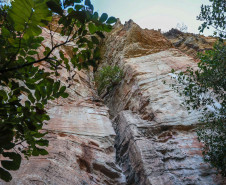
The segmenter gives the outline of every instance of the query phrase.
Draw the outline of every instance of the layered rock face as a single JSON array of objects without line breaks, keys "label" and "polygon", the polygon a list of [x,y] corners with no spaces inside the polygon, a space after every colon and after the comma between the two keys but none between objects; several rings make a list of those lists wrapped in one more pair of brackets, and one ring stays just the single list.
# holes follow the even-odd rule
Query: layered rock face
[{"label": "layered rock face", "polygon": [[[96,93],[92,81],[92,73],[88,71],[80,71],[76,70],[69,74],[64,68],[60,72],[61,74],[58,80],[68,87],[67,91],[70,96],[66,99],[59,99],[49,103],[47,109],[51,119],[49,123],[43,127],[49,132],[46,137],[49,141],[49,145],[48,149],[49,155],[46,156],[32,157],[28,160],[24,159],[20,168],[18,171],[12,172],[13,180],[9,183],[0,182],[0,184],[44,185],[86,185],[115,184],[124,184],[125,180],[120,168],[116,165],[114,144],[115,132],[109,117],[108,108],[101,101],[95,100]],[[43,33],[45,40],[42,45],[51,47],[49,31],[44,28]],[[55,33],[54,38],[54,42],[63,42],[65,38],[61,37],[59,34]],[[62,47],[65,57],[70,57],[70,48]],[[47,64],[43,63],[39,67],[47,69]],[[55,50],[55,55],[59,56],[59,50]]]},{"label": "layered rock face", "polygon": [[204,36],[191,33],[184,33],[174,28],[168,31],[169,32],[164,33],[164,36],[169,39],[170,42],[177,48],[188,55],[192,56],[190,57],[196,58],[198,52],[202,52],[206,50],[212,49],[213,46],[217,39],[213,37],[206,37]]},{"label": "layered rock face", "polygon": [[[197,139],[195,130],[198,126],[198,119],[201,113],[194,111],[188,114],[186,108],[181,105],[183,99],[170,88],[169,84],[176,83],[172,78],[171,69],[178,71],[185,70],[188,66],[195,67],[196,63],[194,59],[172,46],[170,42],[162,35],[158,31],[150,30],[149,35],[145,37],[145,43],[150,43],[150,49],[140,42],[144,41],[139,39],[142,33],[147,32],[131,21],[130,20],[124,26],[118,23],[115,29],[107,38],[105,44],[103,65],[107,63],[121,66],[124,72],[125,76],[121,83],[105,100],[110,109],[110,113],[114,121],[114,127],[116,131],[116,138],[115,145],[117,152],[117,161],[121,166],[126,177],[128,184],[156,185],[175,184],[224,184],[226,180],[216,175],[215,169],[211,169],[209,165],[203,162],[201,151],[201,145]],[[139,48],[133,46],[139,46]]]},{"label": "layered rock face", "polygon": [[[70,73],[63,69],[58,80],[68,87],[67,92],[71,95],[66,99],[59,99],[49,103],[47,109],[51,119],[44,129],[50,133],[46,136],[50,143],[48,148],[49,156],[33,157],[28,160],[23,160],[20,170],[13,172],[13,180],[9,183],[0,182],[0,184],[43,185],[41,184],[56,185],[104,185],[115,184],[122,185],[126,184],[131,185],[178,185],[191,184],[202,185],[225,184],[226,180],[216,175],[216,171],[203,161],[201,153],[201,145],[197,139],[195,130],[198,126],[199,112],[193,111],[189,115],[185,107],[181,106],[182,98],[170,88],[169,84],[176,83],[172,78],[171,69],[178,71],[185,70],[187,66],[196,67],[196,61],[186,54],[190,54],[187,49],[183,52],[182,48],[177,49],[174,42],[162,35],[159,31],[142,29],[131,20],[124,25],[119,22],[115,25],[114,30],[104,39],[102,51],[103,60],[99,67],[100,68],[104,65],[118,65],[124,70],[124,77],[122,81],[109,95],[105,96],[104,102],[98,97],[92,80],[93,76],[92,70],[86,71],[80,71],[76,70]],[[45,39],[43,46],[50,46],[50,36],[46,28],[43,32]],[[70,57],[70,47],[62,47],[65,57]],[[60,42],[66,39],[55,33],[55,41]],[[45,68],[47,64],[43,63],[39,66]],[[54,54],[58,56],[58,50]]]}]

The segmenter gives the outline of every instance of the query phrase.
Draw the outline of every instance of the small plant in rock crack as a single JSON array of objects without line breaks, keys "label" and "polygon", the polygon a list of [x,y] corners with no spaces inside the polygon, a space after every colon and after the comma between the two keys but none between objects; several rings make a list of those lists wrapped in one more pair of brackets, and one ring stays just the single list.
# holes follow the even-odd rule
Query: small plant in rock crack
[{"label": "small plant in rock crack", "polygon": [[97,72],[94,79],[97,87],[98,93],[100,95],[105,92],[105,95],[109,93],[115,86],[119,84],[123,77],[123,71],[117,66],[113,66],[107,65],[109,66],[105,66]]}]

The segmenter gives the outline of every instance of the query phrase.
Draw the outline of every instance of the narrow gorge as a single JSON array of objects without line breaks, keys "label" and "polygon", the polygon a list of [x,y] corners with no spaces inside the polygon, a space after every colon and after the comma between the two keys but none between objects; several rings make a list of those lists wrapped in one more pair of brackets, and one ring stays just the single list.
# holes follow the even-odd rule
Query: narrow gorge
[{"label": "narrow gorge", "polygon": [[[183,185],[187,184],[202,185],[222,185],[226,183],[226,179],[216,174],[216,171],[203,161],[201,149],[202,145],[198,142],[195,130],[199,124],[200,111],[193,111],[189,115],[186,108],[181,105],[183,98],[173,91],[169,85],[173,82],[171,70],[182,71],[189,67],[197,66],[196,52],[212,48],[215,38],[179,32],[172,30],[164,34],[160,31],[143,29],[131,20],[122,25],[119,20],[111,31],[102,42],[102,60],[98,67],[99,69],[105,65],[118,65],[124,72],[123,81],[102,99],[97,93],[93,79],[94,75],[93,69],[80,71],[76,69],[72,74],[68,74],[63,68],[59,80],[66,86],[70,96],[66,99],[60,99],[50,102],[47,108],[51,119],[44,129],[48,131],[47,138],[50,142],[48,147],[49,155],[38,157],[32,157],[28,160],[24,159],[19,170],[12,173],[14,179],[9,183],[0,182],[0,184],[23,185],[125,185]],[[51,45],[48,32],[45,28],[42,34],[45,38],[43,46]],[[66,57],[70,57],[70,47],[61,47]],[[58,42],[65,39],[56,33],[55,38]],[[43,62],[40,67],[47,68]],[[55,50],[55,56],[59,55]]]}]

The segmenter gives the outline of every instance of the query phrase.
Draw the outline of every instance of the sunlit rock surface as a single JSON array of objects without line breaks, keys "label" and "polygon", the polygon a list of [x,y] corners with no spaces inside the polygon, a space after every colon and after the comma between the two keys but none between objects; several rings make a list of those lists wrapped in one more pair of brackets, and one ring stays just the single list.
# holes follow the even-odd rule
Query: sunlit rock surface
[{"label": "sunlit rock surface", "polygon": [[51,117],[51,122],[44,128],[49,131],[47,138],[50,142],[48,149],[50,155],[39,157],[33,157],[28,161],[24,159],[20,170],[13,173],[13,181],[9,184],[67,184],[71,185],[78,184],[121,184],[123,181],[120,168],[115,163],[114,141],[115,133],[112,127],[111,122],[108,117],[108,109],[102,104],[97,102],[95,103],[89,100],[85,100],[84,102],[72,102],[69,104],[58,104],[49,109],[49,113]]},{"label": "sunlit rock surface", "polygon": [[[120,167],[116,165],[114,144],[115,132],[109,117],[109,109],[99,100],[95,98],[97,97],[92,79],[93,77],[92,70],[88,71],[83,71],[73,70],[70,74],[63,68],[60,72],[60,77],[54,77],[68,87],[67,91],[70,96],[66,99],[60,98],[48,104],[47,110],[51,118],[48,124],[44,126],[44,130],[49,132],[46,138],[50,141],[48,149],[49,155],[46,156],[32,157],[28,160],[24,159],[20,168],[18,171],[12,172],[13,180],[9,183],[0,182],[0,184],[43,185],[85,185],[124,184],[125,180],[124,176],[121,171]],[[51,48],[50,35],[48,29],[43,29],[43,35],[46,39],[42,44]],[[54,43],[60,43],[65,41],[65,38],[61,37],[58,33],[54,33]],[[64,53],[65,57],[70,57],[70,46],[68,47],[61,47]],[[46,69],[47,63],[40,63],[40,67]],[[59,50],[55,50],[54,54],[59,57]],[[37,58],[44,57],[39,54]]]},{"label": "sunlit rock surface", "polygon": [[[33,157],[28,160],[23,160],[20,170],[13,172],[13,180],[9,183],[0,182],[0,184],[43,185],[107,185],[112,184],[125,185],[182,185],[186,184],[205,185],[211,185],[226,184],[226,180],[216,175],[216,171],[203,161],[201,153],[201,145],[197,139],[195,131],[199,124],[198,119],[201,113],[194,111],[189,114],[181,104],[183,99],[168,86],[176,81],[172,79],[171,69],[178,71],[185,70],[188,66],[195,67],[197,62],[191,57],[196,55],[196,50],[185,48],[176,49],[175,43],[178,38],[172,36],[174,40],[168,39],[158,31],[142,29],[131,20],[124,25],[119,22],[114,26],[114,30],[108,35],[102,44],[102,61],[99,65],[99,69],[104,65],[118,65],[124,70],[124,77],[122,81],[111,93],[104,97],[104,102],[98,96],[93,81],[93,70],[85,71],[74,70],[70,73],[63,69],[58,80],[68,87],[67,92],[71,95],[66,99],[59,99],[49,103],[47,107],[51,119],[44,129],[50,133],[46,136],[50,143],[48,148],[49,156]],[[43,29],[43,36],[47,39],[43,42],[43,46],[51,46],[49,30]],[[70,46],[62,47],[65,57],[70,57]],[[62,42],[66,39],[55,33],[55,42]],[[212,47],[212,44],[204,44],[204,48]],[[42,63],[40,67],[46,68],[48,64]],[[59,55],[56,49],[55,56]],[[37,59],[43,57],[39,55]]]},{"label": "sunlit rock surface", "polygon": [[[116,133],[115,145],[117,152],[117,161],[122,168],[127,180],[127,184],[158,185],[173,184],[212,184],[224,184],[226,180],[216,175],[216,171],[203,161],[201,149],[202,145],[198,142],[195,130],[198,126],[198,119],[201,113],[194,111],[188,114],[186,108],[181,105],[183,99],[169,87],[169,84],[176,83],[170,70],[182,71],[189,67],[196,67],[196,62],[192,57],[173,47],[167,39],[157,31],[151,30],[146,38],[145,43],[150,43],[150,48],[152,43],[159,43],[153,45],[154,51],[145,46],[145,53],[142,41],[137,39],[144,30],[130,20],[124,26],[118,23],[112,33],[107,37],[104,48],[103,59],[102,65],[109,64],[118,64],[123,70],[125,75],[120,85],[112,91],[109,95],[105,97],[105,101],[110,109],[111,116],[114,120],[114,126]],[[129,38],[133,38],[133,42],[128,42]],[[130,56],[126,48],[130,48]],[[140,48],[132,47],[139,44]],[[135,32],[134,30],[140,30],[140,33]]]}]

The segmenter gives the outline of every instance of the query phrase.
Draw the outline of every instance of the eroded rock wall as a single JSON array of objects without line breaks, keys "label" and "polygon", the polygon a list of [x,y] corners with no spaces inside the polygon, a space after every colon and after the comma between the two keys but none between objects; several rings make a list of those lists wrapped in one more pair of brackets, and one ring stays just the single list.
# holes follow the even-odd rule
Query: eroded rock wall
[{"label": "eroded rock wall", "polygon": [[[48,103],[47,110],[51,119],[43,129],[49,132],[46,137],[49,141],[49,145],[48,149],[49,155],[36,157],[32,157],[28,160],[24,159],[20,168],[18,171],[12,172],[13,180],[9,183],[0,182],[0,184],[25,185],[87,185],[124,184],[125,180],[124,176],[121,171],[120,167],[116,165],[114,144],[115,134],[109,115],[109,111],[102,101],[95,99],[97,95],[92,81],[93,75],[92,70],[88,71],[83,70],[81,71],[75,70],[69,73],[65,69],[61,69],[60,76],[55,80],[60,80],[62,84],[68,87],[69,98],[65,99],[60,98]],[[41,45],[51,47],[50,35],[48,29],[44,28],[42,34],[45,40]],[[64,42],[65,38],[56,33],[54,35],[54,43]],[[65,57],[70,57],[70,47],[61,47],[64,53]],[[38,65],[48,71],[46,62]],[[59,50],[55,50],[54,53],[59,58]],[[38,55],[37,58],[43,57]],[[42,46],[41,50],[45,49]]]},{"label": "eroded rock wall", "polygon": [[[216,171],[203,161],[201,151],[201,144],[198,142],[195,130],[198,126],[198,119],[201,115],[199,111],[194,111],[188,114],[186,108],[181,105],[183,99],[170,88],[169,84],[176,83],[172,78],[171,70],[182,71],[189,67],[196,67],[196,61],[190,56],[178,49],[172,46],[170,41],[165,38],[160,32],[152,30],[149,31],[143,30],[137,25],[130,20],[124,26],[118,23],[113,31],[107,38],[105,44],[103,61],[102,65],[108,64],[119,65],[124,71],[124,78],[117,88],[107,96],[105,97],[105,101],[110,109],[111,116],[114,120],[114,126],[116,133],[116,138],[115,145],[117,152],[117,160],[122,168],[127,180],[127,184],[153,185],[178,184],[224,184],[226,180],[216,175]],[[138,39],[143,32],[148,35],[142,40]],[[150,44],[150,48],[146,47],[146,43]],[[136,48],[137,44],[139,49]]]},{"label": "eroded rock wall", "polygon": [[[20,170],[13,172],[13,180],[9,183],[0,182],[2,184],[43,185],[41,184],[60,185],[103,185],[116,184],[121,185],[125,184],[132,185],[155,185],[176,184],[180,185],[189,184],[203,185],[222,184],[226,183],[224,179],[216,175],[216,171],[202,161],[201,146],[197,139],[195,131],[198,125],[199,112],[193,111],[190,115],[180,103],[184,100],[170,88],[168,84],[173,83],[171,69],[178,71],[185,70],[187,66],[196,67],[195,59],[174,47],[174,42],[169,40],[158,31],[142,29],[131,20],[124,25],[118,22],[113,30],[104,41],[102,50],[103,60],[99,67],[100,68],[104,65],[119,65],[123,70],[125,75],[122,81],[104,100],[107,106],[99,99],[92,81],[93,75],[92,68],[88,71],[81,71],[75,70],[70,73],[63,69],[58,80],[68,87],[69,98],[56,100],[49,103],[47,109],[51,118],[48,124],[43,128],[50,133],[46,136],[50,143],[48,150],[50,155],[38,157],[32,157],[28,160],[23,160]],[[50,35],[45,28],[42,35],[46,38],[42,46],[50,46]],[[65,39],[55,32],[55,42],[62,43]],[[65,57],[70,57],[70,47],[62,47]],[[41,63],[40,67],[46,68],[47,63]],[[55,51],[57,57],[59,51]]]},{"label": "eroded rock wall", "polygon": [[206,36],[190,33],[184,33],[176,29],[172,28],[172,29],[165,33],[164,34],[165,37],[177,48],[188,55],[194,58],[197,58],[197,53],[200,52],[204,52],[204,51],[212,49],[213,45],[217,40],[216,36],[215,38],[210,36],[208,37],[204,37]]}]

